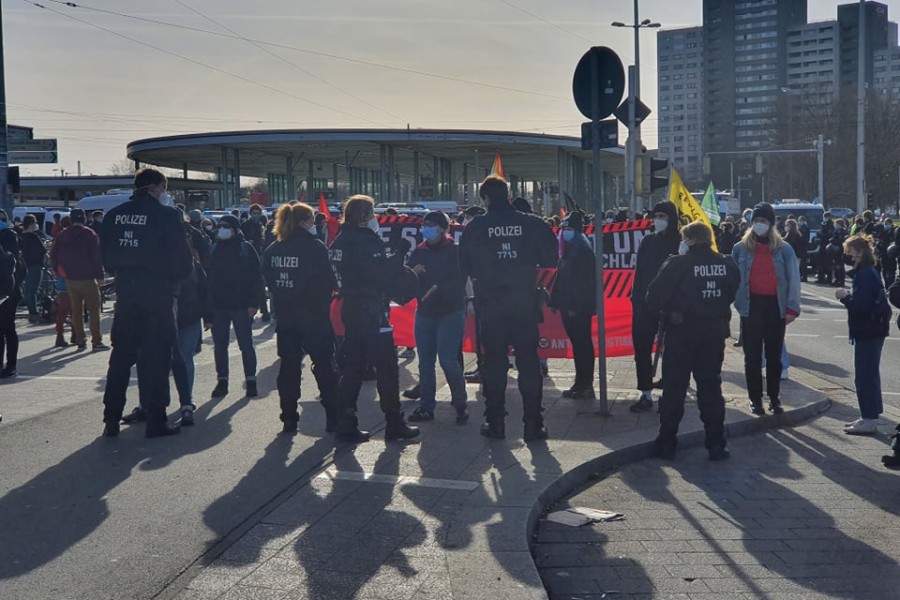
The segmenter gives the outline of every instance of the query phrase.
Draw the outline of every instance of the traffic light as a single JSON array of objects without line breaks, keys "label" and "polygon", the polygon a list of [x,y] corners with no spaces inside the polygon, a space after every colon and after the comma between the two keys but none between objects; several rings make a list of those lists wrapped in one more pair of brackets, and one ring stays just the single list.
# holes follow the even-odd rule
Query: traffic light
[{"label": "traffic light", "polygon": [[[635,163],[635,189],[636,195],[650,195],[654,190],[665,188],[668,184],[668,173],[665,172],[668,166],[668,159],[662,158],[654,158],[645,154],[637,157]],[[662,175],[654,175],[659,171],[663,171]]]},{"label": "traffic light", "polygon": [[7,184],[10,186],[12,193],[20,193],[20,172],[18,166],[11,166],[7,168]]}]

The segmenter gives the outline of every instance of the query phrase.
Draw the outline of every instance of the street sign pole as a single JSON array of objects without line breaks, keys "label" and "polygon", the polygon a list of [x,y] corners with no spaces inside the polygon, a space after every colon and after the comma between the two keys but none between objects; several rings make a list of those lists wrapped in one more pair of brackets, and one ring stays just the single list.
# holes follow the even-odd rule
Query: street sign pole
[{"label": "street sign pole", "polygon": [[601,151],[609,141],[609,133],[601,135],[603,128],[601,121],[615,111],[621,100],[625,85],[625,74],[620,58],[607,47],[592,47],[579,61],[573,77],[573,95],[579,111],[590,120],[592,159],[592,186],[594,198],[590,204],[594,209],[594,248],[596,267],[597,291],[596,310],[598,325],[598,376],[600,408],[599,414],[609,416],[606,354],[604,298],[604,265],[603,222],[605,203],[601,165]]},{"label": "street sign pole", "polygon": [[7,176],[8,165],[7,148],[7,118],[5,88],[5,78],[3,40],[2,5],[0,5],[0,206],[7,214],[10,220],[12,219],[12,211],[13,207],[12,198],[8,193]]},{"label": "street sign pole", "polygon": [[601,81],[599,60],[596,53],[591,53],[591,99],[592,143],[592,180],[596,206],[594,221],[594,247],[597,285],[596,310],[598,326],[598,371],[599,413],[605,416],[609,414],[606,356],[605,323],[605,308],[604,304],[605,292],[604,280],[603,227],[605,209],[601,165],[601,146],[599,122],[601,118],[600,101],[601,87],[605,82]]}]

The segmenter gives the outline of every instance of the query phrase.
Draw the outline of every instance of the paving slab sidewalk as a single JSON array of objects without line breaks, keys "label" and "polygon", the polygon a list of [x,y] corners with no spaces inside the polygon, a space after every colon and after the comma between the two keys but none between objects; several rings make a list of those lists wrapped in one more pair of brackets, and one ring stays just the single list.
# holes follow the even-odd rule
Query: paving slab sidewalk
[{"label": "paving slab sidewalk", "polygon": [[[551,361],[544,391],[545,420],[552,439],[546,442],[526,445],[522,442],[521,404],[511,372],[506,441],[488,441],[477,432],[484,406],[480,399],[470,404],[472,419],[466,426],[456,426],[445,388],[439,391],[439,407],[434,422],[422,424],[422,442],[408,445],[385,444],[380,436],[358,447],[337,446],[333,460],[228,535],[156,597],[168,600],[263,599],[380,599],[405,600],[480,598],[520,600],[548,598],[531,555],[532,537],[543,510],[588,482],[596,473],[646,455],[659,423],[655,412],[635,414],[626,409],[636,398],[632,358],[609,360],[610,415],[599,415],[599,402],[562,399],[559,394],[574,380],[570,361]],[[798,422],[826,409],[829,401],[823,393],[790,380],[784,384],[785,415],[761,417],[749,415],[743,384],[741,355],[728,351],[724,371],[728,434],[732,437],[778,425]],[[694,403],[689,403],[682,426],[681,448],[702,443],[702,427]],[[473,400],[478,386],[469,386]]]},{"label": "paving slab sidewalk", "polygon": [[900,411],[886,405],[878,436],[845,436],[841,425],[859,416],[854,396],[846,391],[832,393],[833,406],[828,412],[798,426],[755,433],[732,441],[732,460],[711,465],[700,448],[680,452],[675,461],[643,460],[610,470],[600,480],[556,504],[554,511],[576,506],[625,512],[625,520],[575,528],[542,520],[533,554],[552,600],[643,600],[764,599],[768,600],[846,598],[892,600],[900,596],[900,514],[900,473],[884,469],[879,458],[888,451],[888,437],[900,417]]}]

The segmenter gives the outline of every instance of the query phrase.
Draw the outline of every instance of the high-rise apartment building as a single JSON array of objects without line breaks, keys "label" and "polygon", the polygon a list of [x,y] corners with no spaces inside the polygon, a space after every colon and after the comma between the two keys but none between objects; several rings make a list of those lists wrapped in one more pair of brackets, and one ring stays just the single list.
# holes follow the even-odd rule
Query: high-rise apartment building
[{"label": "high-rise apartment building", "polygon": [[657,106],[659,157],[668,158],[686,181],[699,183],[702,179],[703,149],[703,49],[702,26],[658,32],[657,39],[658,102]]},{"label": "high-rise apartment building", "polygon": [[[859,3],[838,5],[839,42],[840,54],[840,82],[842,93],[850,93],[855,98],[857,86],[859,67],[859,27],[860,7]],[[880,2],[866,1],[865,6],[865,82],[871,86],[874,81],[874,66],[873,61],[876,51],[897,46],[897,25],[888,21],[888,7]]]},{"label": "high-rise apartment building", "polygon": [[840,54],[838,22],[833,20],[800,25],[789,30],[787,41],[787,82],[782,91],[789,96],[791,108],[796,108],[800,105],[813,105],[830,104],[838,99],[840,88]]},{"label": "high-rise apartment building", "polygon": [[[787,83],[786,49],[789,30],[807,22],[807,0],[703,0],[704,83],[705,145],[707,152],[753,150],[770,145],[771,127]],[[713,180],[724,181],[727,175],[730,161],[711,160]]]}]

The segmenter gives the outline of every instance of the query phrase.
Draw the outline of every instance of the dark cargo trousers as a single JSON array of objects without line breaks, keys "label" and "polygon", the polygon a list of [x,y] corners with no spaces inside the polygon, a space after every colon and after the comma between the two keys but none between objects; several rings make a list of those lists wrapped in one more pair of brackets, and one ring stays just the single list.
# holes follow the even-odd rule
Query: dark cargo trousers
[{"label": "dark cargo trousers", "polygon": [[277,378],[277,387],[279,395],[281,411],[280,419],[284,422],[299,421],[298,402],[301,396],[301,365],[305,356],[309,355],[312,362],[312,371],[317,383],[322,403],[329,415],[336,407],[338,387],[338,377],[334,369],[334,335],[327,321],[320,330],[305,330],[300,328],[279,326],[277,333],[277,351],[281,362]]},{"label": "dark cargo trousers", "polygon": [[715,331],[704,333],[702,325],[695,326],[668,326],[663,366],[664,392],[659,402],[660,424],[658,444],[674,448],[679,425],[684,413],[684,402],[692,374],[696,385],[698,407],[705,431],[705,447],[710,450],[724,448],[726,444],[724,433],[725,404],[721,389],[721,372],[724,359],[725,339]]},{"label": "dark cargo trousers", "polygon": [[502,421],[505,416],[505,397],[509,365],[508,360],[508,350],[511,345],[514,349],[518,380],[518,388],[523,400],[524,422],[534,422],[542,424],[542,388],[543,380],[537,350],[539,337],[538,324],[535,319],[507,318],[493,315],[481,320],[481,341],[484,351],[482,366],[483,370],[483,393],[486,405],[485,417],[489,422]]},{"label": "dark cargo trousers", "polygon": [[149,423],[166,422],[166,409],[170,402],[169,373],[173,347],[176,337],[176,323],[173,303],[167,306],[154,307],[120,298],[116,304],[111,335],[112,346],[104,395],[104,423],[117,423],[121,419],[126,402],[126,391],[129,384],[132,366],[136,365],[142,406],[146,409]]}]

